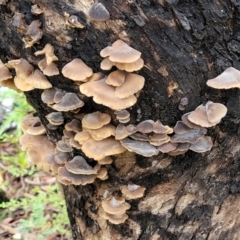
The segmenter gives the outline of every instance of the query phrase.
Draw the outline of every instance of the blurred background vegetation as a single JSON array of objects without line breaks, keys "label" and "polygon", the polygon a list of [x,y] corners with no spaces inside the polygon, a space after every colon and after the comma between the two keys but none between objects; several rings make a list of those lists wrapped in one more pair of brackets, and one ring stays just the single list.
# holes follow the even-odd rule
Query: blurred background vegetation
[{"label": "blurred background vegetation", "polygon": [[8,240],[12,239],[27,240],[71,240],[71,236],[68,217],[63,196],[61,193],[61,186],[57,184],[54,174],[36,168],[28,163],[26,152],[21,151],[18,141],[22,133],[20,123],[24,116],[34,111],[32,107],[27,102],[24,95],[0,86],[0,240],[4,239]]}]

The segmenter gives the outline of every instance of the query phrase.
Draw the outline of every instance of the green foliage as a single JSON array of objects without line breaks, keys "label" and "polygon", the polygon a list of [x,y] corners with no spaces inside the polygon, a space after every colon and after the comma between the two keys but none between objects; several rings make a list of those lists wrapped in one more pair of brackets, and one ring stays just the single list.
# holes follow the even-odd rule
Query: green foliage
[{"label": "green foliage", "polygon": [[[23,209],[26,215],[21,219],[19,221],[17,229],[22,234],[33,232],[38,237],[35,239],[46,239],[52,233],[58,233],[65,236],[69,235],[69,230],[67,227],[69,224],[64,198],[57,191],[58,187],[56,184],[43,190],[39,187],[32,188],[30,194],[33,197],[24,197],[20,199],[11,199],[7,202],[0,203],[0,207],[3,211],[0,211],[0,221],[17,209]],[[13,143],[16,148],[14,154],[1,156],[0,159],[4,161],[7,165],[7,172],[14,177],[23,177],[27,175],[29,176],[35,173],[36,169],[35,167],[27,168],[28,165],[26,152],[21,151],[17,148],[19,138],[22,134],[20,123],[24,116],[33,111],[33,108],[27,104],[25,97],[22,93],[18,93],[14,91],[0,87],[0,104],[7,99],[13,99],[12,107],[4,117],[4,119],[0,126],[0,143]],[[10,133],[5,133],[9,126],[14,126],[15,130]],[[1,184],[6,187],[6,181]]]},{"label": "green foliage", "polygon": [[[12,199],[8,202],[4,202],[0,204],[0,208],[5,209],[11,212],[17,209],[24,209],[25,215],[29,217],[26,219],[20,219],[17,229],[21,234],[32,232],[37,233],[39,239],[46,239],[46,235],[47,236],[52,233],[59,233],[66,236],[69,232],[66,227],[69,223],[64,199],[57,191],[57,185],[54,185],[43,191],[38,187],[35,187],[32,191],[32,193],[36,193],[33,198],[26,197],[19,200]],[[6,214],[6,212],[3,213]]]}]

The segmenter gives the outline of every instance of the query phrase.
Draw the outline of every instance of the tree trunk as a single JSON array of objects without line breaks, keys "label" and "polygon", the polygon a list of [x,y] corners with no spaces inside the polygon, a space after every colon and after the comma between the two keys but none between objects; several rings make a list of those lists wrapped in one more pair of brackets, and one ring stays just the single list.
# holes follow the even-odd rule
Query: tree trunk
[{"label": "tree trunk", "polygon": [[[100,63],[102,59],[99,54],[102,49],[116,40],[121,39],[141,52],[146,66],[138,72],[147,79],[137,102],[130,110],[132,124],[148,119],[156,120],[160,119],[165,125],[174,126],[184,113],[194,110],[199,105],[209,100],[226,104],[228,113],[218,126],[208,129],[208,134],[213,139],[214,145],[210,152],[202,154],[189,151],[183,155],[173,157],[166,154],[161,154],[148,158],[129,152],[114,156],[114,163],[107,166],[109,178],[104,181],[98,180],[86,186],[63,186],[74,239],[152,239],[212,239],[239,239],[240,231],[240,176],[238,172],[240,168],[239,156],[240,150],[239,128],[240,106],[239,93],[238,89],[228,90],[211,90],[206,84],[207,79],[215,77],[231,65],[239,70],[240,38],[239,32],[240,20],[240,5],[237,0],[128,0],[100,1],[110,12],[110,20],[103,22],[89,21],[88,10],[93,2],[89,0],[42,0],[0,1],[0,26],[0,46],[1,58],[3,62],[21,57],[26,59],[37,68],[39,57],[34,56],[34,52],[44,47],[47,42],[52,44],[59,59],[57,64],[60,69],[74,58],[79,57],[96,72],[100,71]],[[127,212],[129,219],[124,223],[117,226],[104,220],[99,213],[102,200],[107,193],[120,193],[120,187],[130,182],[146,187],[145,197],[128,201],[131,207]],[[15,12],[24,13],[27,24],[36,18],[41,20],[44,33],[39,45],[24,49],[21,35],[10,23]],[[41,100],[41,90],[34,90],[25,93],[29,102],[36,110],[44,124],[48,123],[44,116],[51,111]],[[60,75],[48,78],[54,86],[69,91],[79,93],[79,87],[73,82]],[[73,29],[66,25],[64,17],[65,11],[71,15],[77,15],[85,29]],[[114,116],[112,111],[105,107],[95,104],[90,97],[82,112],[90,113],[96,110],[109,113]],[[62,137],[62,128],[54,131],[48,130],[48,137],[55,142]],[[35,2],[44,11],[44,15],[32,16],[31,7]],[[189,103],[183,112],[177,108],[182,97],[188,97]],[[65,114],[65,120],[69,120],[70,116]],[[74,151],[75,156],[80,151]]]}]

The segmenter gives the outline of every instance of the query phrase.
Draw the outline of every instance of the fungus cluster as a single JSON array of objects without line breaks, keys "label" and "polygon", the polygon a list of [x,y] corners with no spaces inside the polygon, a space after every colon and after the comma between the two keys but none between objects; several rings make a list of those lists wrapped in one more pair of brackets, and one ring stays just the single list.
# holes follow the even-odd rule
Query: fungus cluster
[{"label": "fungus cluster", "polygon": [[[47,44],[42,50],[35,52],[36,56],[42,55],[46,56],[38,64],[40,70],[36,69],[24,59],[11,60],[6,64],[0,63],[0,84],[22,91],[30,91],[35,88],[42,89],[41,100],[53,110],[45,116],[49,123],[46,128],[57,129],[61,124],[63,130],[62,137],[55,144],[48,140],[45,134],[46,130],[43,126],[39,118],[31,114],[25,117],[21,123],[23,134],[20,141],[23,150],[27,151],[29,158],[32,163],[51,170],[56,174],[58,181],[64,184],[84,185],[93,183],[96,178],[103,180],[108,178],[107,168],[103,165],[111,164],[113,160],[111,156],[128,151],[147,157],[155,156],[160,152],[175,156],[190,150],[201,153],[211,150],[212,142],[210,137],[206,136],[207,128],[217,125],[227,113],[226,107],[222,104],[209,101],[199,106],[193,111],[183,115],[181,121],[177,122],[174,128],[164,125],[158,120],[154,121],[150,119],[136,124],[129,124],[131,118],[130,114],[126,109],[136,104],[138,94],[144,86],[145,80],[142,76],[133,72],[141,69],[144,64],[140,52],[134,49],[121,40],[117,40],[110,46],[103,49],[100,54],[104,59],[101,63],[101,70],[110,70],[114,65],[117,69],[106,76],[102,73],[93,73],[92,69],[84,63],[81,59],[77,58],[66,64],[61,71],[63,76],[75,82],[79,87],[81,94],[93,98],[94,102],[108,107],[114,111],[115,119],[119,122],[117,126],[109,114],[98,111],[86,114],[80,110],[85,104],[83,97],[79,94],[60,89],[50,83],[45,76],[53,76],[60,73],[54,62],[58,60],[51,45]],[[102,201],[102,207],[104,211],[104,218],[115,224],[123,223],[128,217],[126,212],[131,206],[124,201],[142,197],[146,188],[133,184],[129,184],[121,187],[121,192],[124,197],[111,196]],[[240,75],[236,69],[228,68],[223,74],[206,82],[209,86],[219,88],[221,81],[222,88],[239,87]],[[31,45],[38,41],[34,36],[35,32],[40,37],[39,20],[27,26],[24,20],[24,15],[16,14],[12,23],[18,31],[30,37],[26,43]],[[179,110],[184,110],[189,101],[184,97],[179,104]],[[98,20],[94,13],[95,9],[102,8],[98,3],[91,8],[92,19]],[[79,155],[73,156],[76,151],[82,151],[86,157],[93,160],[87,160]],[[71,121],[65,122],[69,111],[72,117]],[[15,77],[9,72],[9,68],[15,69]],[[34,26],[38,26],[35,30],[31,29]],[[76,22],[73,17],[71,23]]]},{"label": "fungus cluster", "polygon": [[[24,16],[22,13],[15,13],[12,20],[12,24],[16,29],[19,33],[23,34],[24,36],[22,39],[25,45],[25,48],[28,48],[33,46],[35,44],[40,42],[38,41],[42,38],[43,34],[43,30],[40,28],[42,24],[40,20],[34,20],[28,25],[26,24]],[[33,9],[36,13],[40,11],[34,7]]]}]

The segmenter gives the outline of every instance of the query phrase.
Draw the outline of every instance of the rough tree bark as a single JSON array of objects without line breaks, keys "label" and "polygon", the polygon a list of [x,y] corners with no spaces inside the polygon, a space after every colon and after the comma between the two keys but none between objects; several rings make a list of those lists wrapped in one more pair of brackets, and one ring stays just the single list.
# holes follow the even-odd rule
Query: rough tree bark
[{"label": "rough tree bark", "polygon": [[[95,181],[92,185],[63,187],[74,239],[182,239],[239,239],[240,231],[240,175],[238,171],[240,167],[239,155],[240,151],[240,130],[239,126],[240,108],[239,92],[237,89],[224,91],[209,89],[206,85],[206,80],[217,75],[230,66],[240,69],[239,59],[240,55],[240,4],[238,0],[126,0],[101,1],[110,12],[112,18],[105,22],[90,22],[86,14],[93,0],[5,0],[0,7],[0,57],[4,62],[22,57],[26,59],[36,67],[40,58],[33,56],[35,51],[43,48],[46,43],[52,44],[59,59],[57,63],[60,68],[75,57],[79,57],[96,72],[100,70],[100,50],[120,38],[141,52],[146,66],[139,72],[146,78],[146,83],[135,106],[130,109],[133,124],[137,116],[137,110],[141,108],[141,120],[149,119],[160,120],[165,124],[173,126],[183,113],[193,110],[200,104],[209,100],[225,104],[228,108],[228,114],[219,125],[207,131],[214,141],[214,145],[211,151],[205,154],[199,154],[189,151],[184,155],[173,157],[163,154],[149,158],[127,153],[115,157],[112,165],[108,166],[109,179],[105,181]],[[109,224],[103,225],[99,224],[98,207],[105,191],[111,192],[118,191],[120,186],[130,181],[146,187],[146,194],[142,199],[129,201],[131,209],[127,211],[129,218],[124,224],[118,225]],[[22,37],[10,23],[15,11],[24,13],[28,24],[34,19],[41,19],[44,35],[39,45],[27,49],[23,48]],[[25,93],[29,102],[33,105],[45,125],[47,122],[44,116],[52,111],[41,102],[39,89]],[[78,92],[78,86],[60,75],[48,78],[55,87]],[[64,12],[77,15],[81,22],[85,25],[85,29],[72,29],[64,23]],[[90,98],[83,111],[87,113],[97,110],[110,112],[107,108],[94,104]],[[33,16],[30,11],[32,3],[37,3],[44,11],[44,15]],[[187,97],[190,101],[185,111],[178,110],[178,103],[182,97]],[[48,136],[54,141],[61,139],[62,131],[48,131]],[[71,117],[66,115],[66,119]]]}]

